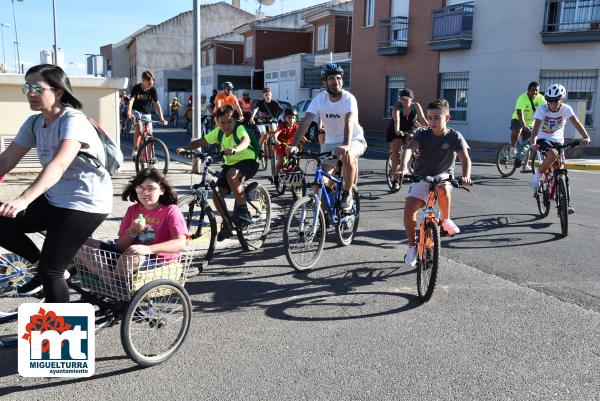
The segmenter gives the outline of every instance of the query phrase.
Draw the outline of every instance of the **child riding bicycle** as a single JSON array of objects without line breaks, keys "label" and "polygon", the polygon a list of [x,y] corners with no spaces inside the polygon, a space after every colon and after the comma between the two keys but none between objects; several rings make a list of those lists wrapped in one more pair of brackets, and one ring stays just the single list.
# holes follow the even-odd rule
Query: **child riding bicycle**
[{"label": "child riding bicycle", "polygon": [[553,84],[546,89],[545,94],[545,99],[548,103],[541,106],[537,109],[534,115],[535,120],[533,130],[531,142],[531,149],[534,153],[539,149],[545,152],[545,158],[538,170],[533,176],[530,183],[531,187],[535,189],[539,186],[541,173],[550,168],[556,160],[558,156],[558,151],[552,147],[555,143],[564,144],[564,131],[567,120],[570,120],[582,138],[581,143],[586,146],[591,143],[589,135],[579,120],[570,106],[564,103],[567,93],[565,87],[559,84]]},{"label": "child riding bicycle", "polygon": [[[447,127],[450,118],[448,101],[441,99],[437,99],[428,104],[427,111],[428,128],[422,128],[417,130],[402,157],[400,163],[402,170],[400,181],[407,172],[407,165],[413,152],[417,152],[415,159],[414,175],[423,176],[433,176],[452,175],[457,153],[461,162],[462,170],[462,184],[471,185],[471,162],[468,152],[468,145],[463,137],[459,132]],[[415,266],[417,257],[416,242],[416,217],[418,209],[424,206],[428,198],[430,184],[424,180],[412,184],[406,199],[404,210],[404,222],[409,248],[404,262],[411,268]],[[442,227],[450,235],[458,234],[460,230],[450,218],[451,194],[451,186],[447,184],[438,187],[438,200],[442,218]]]},{"label": "child riding bicycle", "polygon": [[[183,148],[179,148],[175,151],[180,154],[184,151],[190,151],[204,146],[218,143],[225,156],[222,171],[217,183],[222,197],[232,192],[235,198],[235,203],[233,217],[243,225],[252,224],[252,219],[246,201],[246,196],[244,190],[243,181],[252,178],[257,173],[259,165],[258,160],[258,149],[253,146],[249,135],[242,124],[236,124],[239,118],[232,106],[227,105],[216,109],[216,117],[217,127],[208,133],[204,137],[191,142]],[[232,235],[224,226],[216,238],[220,241]],[[227,210],[221,210],[215,194],[213,194],[213,201],[222,217],[226,215]]]}]

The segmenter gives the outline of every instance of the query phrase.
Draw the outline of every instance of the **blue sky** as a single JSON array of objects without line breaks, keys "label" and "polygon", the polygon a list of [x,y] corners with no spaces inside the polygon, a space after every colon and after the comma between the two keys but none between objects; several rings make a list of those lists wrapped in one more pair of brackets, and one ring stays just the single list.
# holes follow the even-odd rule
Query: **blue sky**
[{"label": "blue sky", "polygon": [[[69,75],[85,75],[85,53],[98,54],[101,46],[119,41],[146,24],[157,24],[185,11],[191,10],[193,6],[192,0],[56,0],[58,47],[63,48],[65,53],[65,66]],[[53,36],[52,0],[15,0],[14,4],[15,10],[21,63],[25,64],[25,69],[40,62],[39,50],[52,48]],[[7,64],[10,72],[15,70],[15,51],[14,47],[15,35],[12,10],[12,0],[0,0],[0,22],[11,24],[10,28],[3,29]],[[262,10],[269,16],[298,9],[325,2],[324,0],[276,0],[272,6],[263,6]],[[258,8],[257,0],[241,0],[241,8],[254,14]],[[202,4],[214,3],[218,1],[201,1]]]}]

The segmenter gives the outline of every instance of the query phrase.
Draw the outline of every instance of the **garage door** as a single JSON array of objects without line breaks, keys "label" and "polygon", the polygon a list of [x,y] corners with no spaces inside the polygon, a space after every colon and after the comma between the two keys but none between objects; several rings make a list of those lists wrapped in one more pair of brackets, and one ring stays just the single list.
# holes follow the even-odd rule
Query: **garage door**
[{"label": "garage door", "polygon": [[294,87],[295,81],[292,80],[288,81],[279,81],[279,97],[276,99],[287,101],[292,104],[296,104],[297,100],[294,95]]}]

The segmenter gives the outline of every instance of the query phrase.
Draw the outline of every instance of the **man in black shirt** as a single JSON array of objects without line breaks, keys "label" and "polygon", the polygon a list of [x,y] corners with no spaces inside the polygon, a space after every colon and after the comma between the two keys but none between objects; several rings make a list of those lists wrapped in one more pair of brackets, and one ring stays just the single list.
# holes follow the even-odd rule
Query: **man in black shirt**
[{"label": "man in black shirt", "polygon": [[[250,124],[255,124],[260,135],[259,141],[262,147],[267,138],[267,131],[270,123],[277,123],[278,117],[283,111],[283,109],[277,100],[272,100],[272,94],[270,88],[266,87],[263,90],[263,99],[256,102],[256,106],[253,111],[250,118]],[[258,112],[258,122],[255,122],[255,118]]]},{"label": "man in black shirt", "polygon": [[158,95],[156,90],[153,86],[154,82],[154,75],[149,71],[142,72],[142,83],[136,85],[132,88],[127,113],[128,119],[133,119],[134,115],[136,120],[132,156],[135,160],[137,149],[141,142],[142,124],[140,118],[144,116],[151,120],[152,109],[154,105],[159,115],[160,122],[164,125],[168,124],[164,117],[160,104],[158,101]]}]

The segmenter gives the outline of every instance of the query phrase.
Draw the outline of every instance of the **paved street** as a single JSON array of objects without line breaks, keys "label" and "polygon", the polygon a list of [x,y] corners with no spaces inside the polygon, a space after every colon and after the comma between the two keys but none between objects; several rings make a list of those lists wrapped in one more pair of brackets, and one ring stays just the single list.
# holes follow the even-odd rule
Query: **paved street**
[{"label": "paved street", "polygon": [[[406,250],[402,221],[405,190],[389,195],[383,176],[385,149],[371,149],[360,165],[361,216],[359,234],[351,247],[339,248],[330,234],[318,268],[306,273],[295,273],[288,265],[282,249],[282,221],[291,202],[290,193],[273,198],[274,210],[272,230],[264,249],[245,254],[234,240],[219,248],[209,269],[186,284],[194,309],[191,332],[181,350],[168,363],[149,369],[138,369],[125,355],[119,340],[119,325],[101,332],[98,337],[96,375],[89,379],[24,379],[17,374],[16,350],[0,349],[0,398],[10,400],[74,398],[79,399],[127,399],[338,400],[470,399],[475,400],[600,400],[600,275],[596,253],[599,235],[599,171],[570,171],[571,194],[576,213],[570,217],[569,237],[561,238],[555,207],[546,219],[537,219],[537,208],[527,181],[531,176],[518,173],[503,180],[491,164],[475,164],[473,171],[474,185],[470,193],[454,190],[453,218],[463,231],[458,237],[442,240],[441,272],[431,302],[421,305],[416,298],[416,273],[401,264]],[[187,166],[176,162],[170,179],[184,192],[190,180]],[[117,211],[102,231],[107,235],[116,227],[120,217]],[[122,174],[114,181],[117,195],[129,176]],[[119,202],[114,210],[124,212],[126,204]],[[12,180],[13,189],[25,181]]]}]

